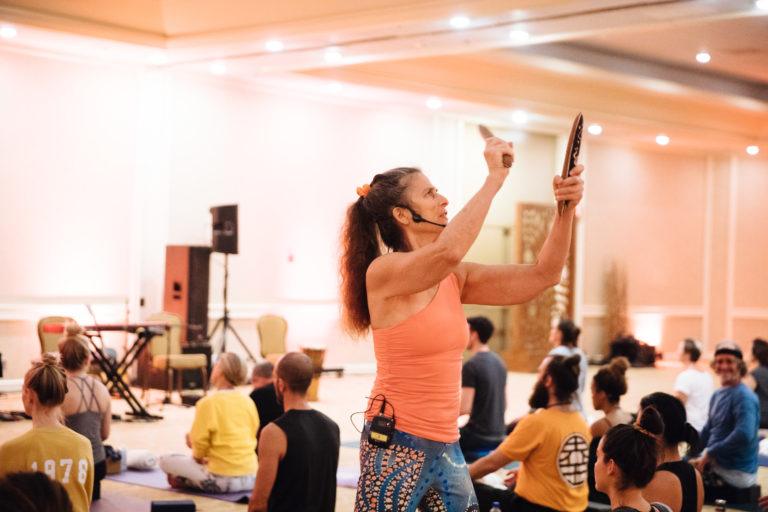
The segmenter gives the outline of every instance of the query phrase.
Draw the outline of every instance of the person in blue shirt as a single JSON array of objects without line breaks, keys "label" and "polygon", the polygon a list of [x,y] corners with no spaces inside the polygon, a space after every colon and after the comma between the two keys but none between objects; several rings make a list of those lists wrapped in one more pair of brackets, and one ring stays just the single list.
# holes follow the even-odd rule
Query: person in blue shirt
[{"label": "person in blue shirt", "polygon": [[705,483],[717,486],[723,484],[738,488],[747,488],[757,484],[758,454],[758,432],[760,416],[760,405],[756,395],[742,380],[747,370],[741,349],[734,342],[724,341],[717,345],[712,366],[720,380],[721,386],[713,395],[710,402],[709,417],[701,433],[701,444],[705,449],[700,457],[691,461],[704,476]]}]

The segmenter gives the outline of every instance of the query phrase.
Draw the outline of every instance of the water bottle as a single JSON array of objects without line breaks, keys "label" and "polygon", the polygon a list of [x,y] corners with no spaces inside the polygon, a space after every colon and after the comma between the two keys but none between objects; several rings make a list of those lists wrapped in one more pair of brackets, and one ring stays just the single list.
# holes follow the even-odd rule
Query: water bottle
[{"label": "water bottle", "polygon": [[714,508],[715,512],[726,512],[726,500],[722,499],[716,499],[714,504]]},{"label": "water bottle", "polygon": [[501,512],[500,503],[501,502],[495,501],[494,501],[490,510],[488,511],[491,512]]}]

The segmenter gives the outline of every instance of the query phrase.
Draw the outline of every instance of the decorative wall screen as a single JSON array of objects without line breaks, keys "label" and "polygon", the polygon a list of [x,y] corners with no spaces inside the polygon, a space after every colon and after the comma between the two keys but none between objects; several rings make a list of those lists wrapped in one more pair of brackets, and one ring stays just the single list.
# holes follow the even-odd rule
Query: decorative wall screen
[{"label": "decorative wall screen", "polygon": [[[551,348],[548,339],[553,319],[573,316],[574,289],[573,280],[575,265],[574,252],[576,231],[574,223],[572,234],[571,248],[560,284],[546,290],[534,299],[526,303],[512,307],[507,331],[511,334],[503,354],[510,371],[535,371]],[[548,234],[556,213],[556,206],[522,203],[518,205],[515,235],[517,263],[533,264]]]}]

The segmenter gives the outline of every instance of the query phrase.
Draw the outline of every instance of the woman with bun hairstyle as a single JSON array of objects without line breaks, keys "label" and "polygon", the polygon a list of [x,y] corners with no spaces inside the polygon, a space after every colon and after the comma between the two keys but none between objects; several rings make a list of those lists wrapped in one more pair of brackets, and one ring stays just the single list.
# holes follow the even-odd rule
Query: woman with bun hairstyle
[{"label": "woman with bun hairstyle", "polygon": [[[343,327],[354,336],[372,335],[377,366],[375,380],[368,402],[360,452],[361,468],[355,511],[388,509],[412,512],[417,508],[453,512],[476,509],[477,502],[458,440],[462,357],[469,335],[463,304],[504,305],[524,303],[559,282],[570,245],[575,208],[583,196],[582,166],[575,166],[569,178],[554,177],[553,184],[554,199],[570,201],[562,213],[557,214],[535,263],[515,265],[484,265],[462,261],[479,234],[492,203],[506,179],[514,155],[511,143],[489,136],[484,153],[488,171],[481,186],[449,223],[446,199],[418,168],[403,167],[376,174],[370,182],[357,188],[357,199],[348,207],[341,237],[342,249],[340,264]],[[384,434],[370,431],[373,418],[381,413],[394,422],[394,429]]]},{"label": "woman with bun hairstyle", "polygon": [[25,412],[32,417],[32,430],[7,442],[0,447],[0,477],[16,472],[40,471],[63,485],[69,495],[75,512],[87,512],[90,507],[93,486],[94,468],[91,444],[87,438],[69,429],[61,423],[62,413],[61,406],[68,390],[65,372],[53,354],[45,353],[41,362],[35,362],[25,376],[22,391],[22,399]]},{"label": "woman with bun hairstyle", "polygon": [[663,421],[654,407],[648,407],[642,411],[636,423],[631,425],[622,424],[612,427],[602,438],[597,449],[597,458],[594,468],[597,490],[607,494],[610,500],[611,510],[615,512],[672,512],[666,504],[656,502],[650,503],[643,497],[643,490],[654,477],[659,449],[659,441],[664,430]]},{"label": "woman with bun hairstyle", "polygon": [[186,444],[192,451],[191,457],[183,454],[168,454],[160,457],[159,466],[167,475],[169,484],[175,488],[185,488],[201,490],[208,493],[226,493],[247,491],[253,489],[257,467],[256,449],[259,418],[254,402],[246,395],[239,392],[235,387],[244,383],[247,376],[246,363],[236,353],[226,352],[220,355],[211,373],[210,383],[217,391],[201,399],[195,404],[195,414],[191,429],[186,436]]},{"label": "woman with bun hairstyle", "polygon": [[631,423],[633,419],[632,414],[620,408],[620,397],[627,393],[627,383],[625,374],[630,365],[625,357],[616,357],[608,365],[601,367],[592,379],[592,400],[595,410],[604,412],[604,417],[594,422],[590,427],[590,431],[593,438],[603,436],[612,426]]},{"label": "woman with bun hairstyle", "polygon": [[656,472],[650,484],[644,489],[643,494],[646,500],[664,502],[675,512],[697,512],[702,509],[704,497],[704,487],[701,474],[690,464],[681,459],[679,448],[680,443],[687,443],[689,452],[697,446],[699,438],[697,430],[687,422],[686,409],[679,399],[666,393],[656,392],[642,398],[640,404],[641,410],[650,407],[655,408],[661,416],[664,424]]},{"label": "woman with bun hairstyle", "polygon": [[111,425],[111,400],[108,390],[101,381],[87,374],[91,361],[91,356],[86,339],[82,336],[80,327],[76,324],[72,323],[66,325],[66,335],[59,343],[59,351],[62,365],[66,372],[68,388],[62,407],[66,426],[89,439],[91,443],[94,462],[94,481],[92,497],[93,502],[100,499],[100,483],[106,474],[106,461],[103,443],[109,436]]},{"label": "woman with bun hairstyle", "polygon": [[584,407],[582,401],[582,396],[585,389],[588,370],[588,359],[586,354],[578,345],[578,340],[581,330],[574,322],[568,319],[561,319],[556,326],[550,332],[549,342],[554,346],[550,351],[540,367],[543,367],[550,357],[559,355],[567,358],[577,354],[580,358],[579,389],[574,393],[573,402],[575,409],[584,414]]}]

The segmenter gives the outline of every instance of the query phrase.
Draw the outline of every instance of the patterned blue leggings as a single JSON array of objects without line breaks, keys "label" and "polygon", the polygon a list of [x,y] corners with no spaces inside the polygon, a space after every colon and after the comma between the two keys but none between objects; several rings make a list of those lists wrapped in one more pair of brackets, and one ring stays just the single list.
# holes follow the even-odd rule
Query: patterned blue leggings
[{"label": "patterned blue leggings", "polygon": [[469,473],[458,441],[450,444],[432,441],[396,430],[390,445],[387,449],[371,445],[368,441],[369,424],[366,425],[362,435],[360,449],[361,473],[357,489],[355,512],[414,512],[418,509],[423,512],[475,512],[479,510]]}]

